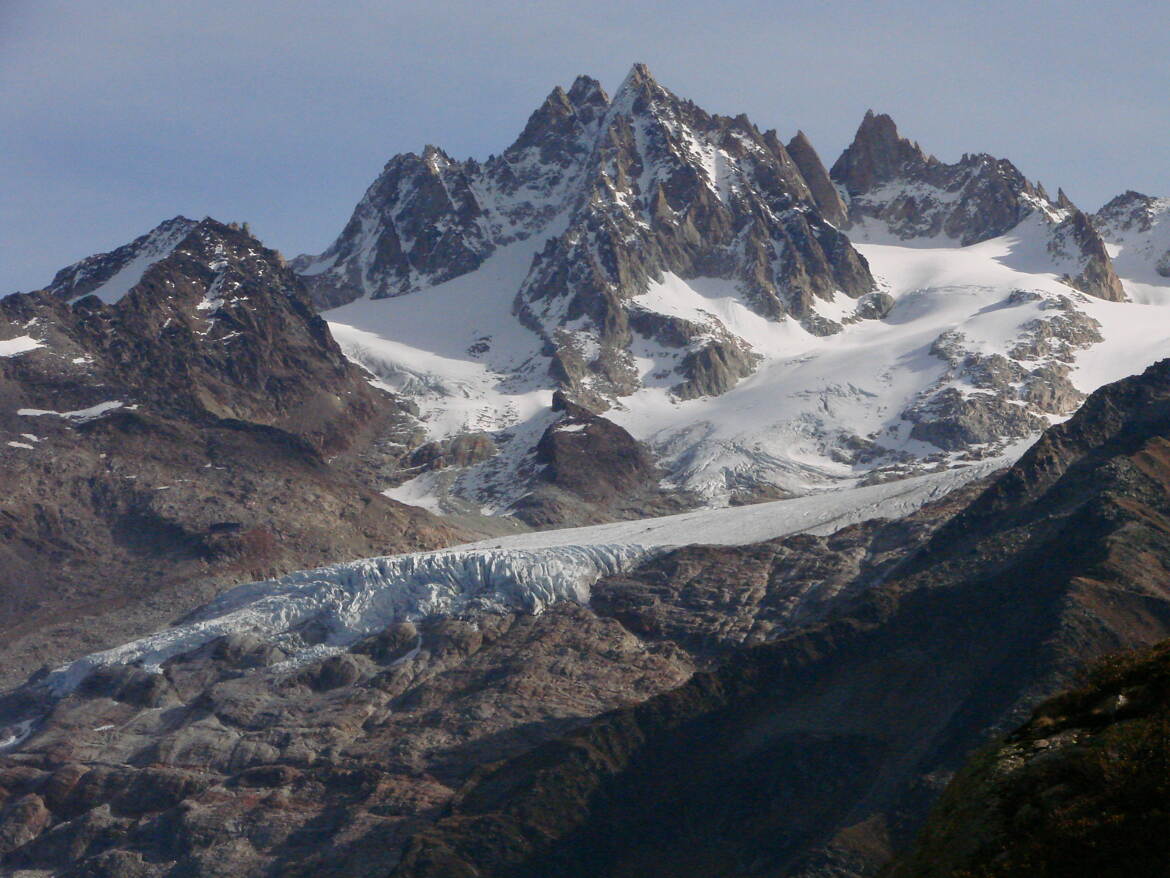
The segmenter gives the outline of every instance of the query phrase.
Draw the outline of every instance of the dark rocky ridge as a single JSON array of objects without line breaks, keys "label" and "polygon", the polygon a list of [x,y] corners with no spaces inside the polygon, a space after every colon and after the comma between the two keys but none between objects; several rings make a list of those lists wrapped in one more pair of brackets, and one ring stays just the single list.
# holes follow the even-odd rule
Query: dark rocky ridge
[{"label": "dark rocky ridge", "polygon": [[59,271],[46,289],[64,298],[77,298],[90,293],[109,281],[120,271],[127,268],[137,259],[146,260],[167,255],[196,226],[196,222],[185,217],[179,216],[162,223],[152,231],[108,253],[93,255]]},{"label": "dark rocky ridge", "polygon": [[676,875],[847,875],[871,872],[918,825],[944,779],[986,735],[1016,723],[1039,698],[1060,688],[1086,659],[1170,636],[1170,360],[1142,374],[1097,391],[1071,421],[1051,429],[1015,467],[933,536],[909,563],[823,623],[739,654],[720,667],[640,706],[614,712],[567,737],[487,770],[464,788],[447,816],[412,840],[396,876],[637,875],[653,871]]},{"label": "dark rocky ridge", "polygon": [[7,641],[5,677],[10,681],[44,662],[118,643],[163,623],[231,583],[350,557],[443,545],[456,538],[452,529],[428,514],[387,500],[366,483],[358,457],[375,437],[409,417],[394,399],[369,386],[360,371],[345,359],[293,273],[249,234],[210,220],[181,221],[188,232],[116,304],[74,295],[123,259],[110,254],[81,263],[104,269],[59,274],[51,290],[0,299],[0,334],[34,333],[44,347],[0,361],[0,428],[18,444],[0,445],[0,593],[8,611],[0,625]]},{"label": "dark rocky ridge", "polygon": [[649,450],[618,425],[571,401],[560,391],[554,394],[553,410],[562,412],[562,416],[545,430],[535,448],[535,463],[539,470],[533,489],[512,506],[511,513],[527,524],[537,527],[596,524],[617,519],[627,519],[680,512],[697,505],[697,500],[682,492],[666,491],[661,486],[662,475]]}]

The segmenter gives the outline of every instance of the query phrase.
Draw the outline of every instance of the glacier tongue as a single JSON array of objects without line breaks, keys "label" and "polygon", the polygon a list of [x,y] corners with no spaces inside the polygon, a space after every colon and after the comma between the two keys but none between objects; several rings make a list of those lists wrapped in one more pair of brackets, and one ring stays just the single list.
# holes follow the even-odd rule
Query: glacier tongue
[{"label": "glacier tongue", "polygon": [[[245,631],[285,644],[309,657],[345,646],[396,621],[415,620],[429,616],[509,609],[538,614],[552,604],[566,599],[587,603],[591,586],[598,578],[626,570],[655,551],[640,544],[563,545],[535,550],[477,548],[371,558],[292,573],[278,579],[245,584],[228,591],[187,618],[182,624],[106,651],[95,653],[53,671],[44,683],[58,697],[72,691],[94,669],[107,665],[137,663],[154,672],[168,658],[194,650],[218,637]],[[302,641],[297,632],[311,622],[325,635],[319,647],[297,650]]]},{"label": "glacier tongue", "polygon": [[[273,641],[303,660],[334,652],[397,621],[415,621],[429,616],[512,610],[536,614],[561,601],[589,602],[592,585],[602,577],[625,571],[653,555],[673,547],[697,543],[733,545],[751,543],[802,532],[828,534],[864,519],[901,517],[956,488],[1010,463],[1025,447],[1021,443],[1012,455],[919,477],[759,504],[587,527],[519,534],[434,552],[370,558],[293,573],[277,579],[243,584],[223,594],[173,627],[55,669],[42,683],[56,698],[70,693],[97,667],[134,663],[156,672],[166,659],[194,650],[223,635],[248,632]],[[311,647],[301,633],[312,627]]]}]

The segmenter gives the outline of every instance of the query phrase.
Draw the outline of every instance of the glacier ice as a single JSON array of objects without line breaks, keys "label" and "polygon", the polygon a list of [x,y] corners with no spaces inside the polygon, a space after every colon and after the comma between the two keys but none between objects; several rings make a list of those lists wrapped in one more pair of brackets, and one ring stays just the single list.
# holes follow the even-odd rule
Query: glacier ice
[{"label": "glacier ice", "polygon": [[[748,506],[690,512],[671,516],[502,537],[439,551],[370,558],[291,573],[280,578],[244,584],[227,591],[174,626],[123,645],[83,657],[50,673],[40,684],[56,697],[69,693],[97,667],[133,663],[156,672],[162,662],[228,634],[249,632],[277,643],[304,660],[338,650],[394,622],[493,611],[541,612],[559,601],[588,602],[592,585],[605,576],[625,571],[651,556],[674,547],[698,543],[731,545],[752,543],[800,532],[827,534],[864,519],[901,517],[967,482],[1007,465],[1012,458],[994,458],[964,468],[891,482]],[[302,635],[311,625],[311,646]]]},{"label": "glacier ice", "polygon": [[297,632],[312,622],[322,640],[319,647],[302,650],[306,657],[323,654],[320,646],[341,648],[396,621],[416,620],[430,616],[509,610],[537,613],[564,599],[587,602],[591,585],[601,577],[624,571],[655,550],[639,544],[562,545],[534,550],[502,549],[451,550],[372,558],[293,573],[277,579],[244,584],[223,594],[176,626],[106,651],[95,653],[55,670],[43,682],[57,697],[69,693],[98,666],[135,663],[155,672],[166,659],[195,649],[223,635],[246,631],[296,648],[303,644]]}]

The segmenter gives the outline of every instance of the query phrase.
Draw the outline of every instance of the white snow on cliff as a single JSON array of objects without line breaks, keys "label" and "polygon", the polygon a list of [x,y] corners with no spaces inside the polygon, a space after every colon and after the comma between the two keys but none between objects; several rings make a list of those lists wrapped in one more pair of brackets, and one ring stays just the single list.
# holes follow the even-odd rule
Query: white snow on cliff
[{"label": "white snow on cliff", "polygon": [[[120,250],[82,260],[65,271],[72,271],[71,285],[82,285],[92,274],[105,268],[107,259],[120,258],[121,262],[114,272],[86,295],[95,295],[107,304],[116,303],[140,282],[149,268],[170,256],[195,226],[196,222],[183,218],[177,218],[163,223],[150,232]],[[82,296],[74,296],[74,301]]]}]

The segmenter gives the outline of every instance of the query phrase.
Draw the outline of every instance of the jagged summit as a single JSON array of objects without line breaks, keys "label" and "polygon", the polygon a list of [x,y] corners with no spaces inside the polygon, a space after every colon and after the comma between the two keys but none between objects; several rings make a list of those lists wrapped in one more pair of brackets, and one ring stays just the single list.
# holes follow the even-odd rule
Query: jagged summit
[{"label": "jagged summit", "polygon": [[615,98],[632,93],[641,93],[656,90],[666,91],[659,84],[645,63],[634,62],[615,93]]},{"label": "jagged summit", "polygon": [[1102,239],[1114,248],[1113,258],[1119,270],[1139,283],[1144,297],[1162,285],[1165,279],[1170,277],[1170,198],[1156,198],[1130,190],[1110,200],[1092,218],[1093,226]]},{"label": "jagged summit", "polygon": [[[658,82],[646,66],[636,63],[611,95],[590,76],[551,89],[511,147],[483,162],[452,160],[440,151],[396,157],[366,194],[345,230],[324,254],[294,262],[349,353],[383,382],[418,399],[433,447],[418,463],[435,466],[397,497],[473,501],[489,511],[516,510],[551,470],[538,445],[549,430],[565,450],[593,435],[559,434],[548,402],[556,391],[650,445],[672,485],[719,503],[756,499],[875,469],[915,465],[938,449],[954,455],[976,446],[986,455],[1070,412],[1081,398],[1076,359],[1102,336],[1073,289],[1116,301],[1125,295],[1093,226],[1065,199],[1054,202],[1007,161],[975,153],[947,165],[901,134],[890,116],[870,110],[831,173],[802,130],[785,142],[746,117],[712,114]],[[973,256],[968,300],[948,296],[950,250],[1004,237]],[[533,521],[593,521],[616,510],[546,506],[524,512]],[[915,245],[879,272],[870,268],[868,246],[898,245],[906,238]],[[925,288],[923,310],[892,314],[898,299]],[[926,358],[913,381],[900,382],[905,361]],[[795,365],[806,351],[825,358],[816,368]],[[914,342],[896,326],[931,333]],[[765,416],[781,397],[784,413]],[[866,353],[847,354],[857,338]]]},{"label": "jagged summit", "polygon": [[916,143],[900,136],[895,123],[889,115],[876,113],[868,109],[851,143],[833,165],[830,172],[832,179],[843,186],[851,196],[866,194],[881,184],[894,180],[917,177],[941,163],[932,156],[928,156]]},{"label": "jagged summit", "polygon": [[1028,221],[1040,224],[1037,234],[1048,238],[1046,244],[1058,273],[1073,288],[1113,302],[1126,297],[1106,249],[1087,218],[1060,189],[1054,202],[1039,184],[1030,182],[1010,161],[984,153],[964,154],[958,162],[948,165],[923,150],[918,144],[900,135],[892,118],[868,109],[853,140],[830,170],[831,179],[847,194],[849,220],[883,229],[898,239],[949,239],[964,247],[1007,234]]},{"label": "jagged summit", "polygon": [[869,217],[883,222],[899,238],[947,236],[965,246],[1003,234],[1032,212],[1046,207],[1054,215],[1057,208],[1049,203],[1011,162],[983,154],[965,154],[958,163],[946,164],[923,150],[918,144],[900,135],[892,117],[868,109],[853,140],[831,168],[830,177],[848,193],[850,218],[857,223]]},{"label": "jagged summit", "polygon": [[847,207],[814,147],[802,130],[798,130],[796,134],[785,147],[788,153],[796,164],[809,188],[811,195],[824,217],[839,228],[847,228],[849,224]]},{"label": "jagged summit", "polygon": [[[714,158],[721,145],[701,143],[710,136],[744,138],[780,167],[770,174],[785,188],[784,202],[818,211],[803,172],[818,176],[815,151],[805,150],[802,171],[773,136],[765,137],[745,118],[713,117],[659,85],[645,65],[635,63],[610,101],[597,80],[579,76],[567,91],[558,85],[534,113],[515,142],[501,155],[482,164],[453,162],[443,153],[443,167],[409,154],[394,157],[368,192],[341,236],[318,258],[301,257],[293,264],[305,275],[319,303],[330,306],[362,294],[375,298],[411,292],[473,270],[496,249],[545,231],[558,216],[571,221],[575,209],[612,198],[611,193],[628,187],[635,201],[623,205],[628,212],[639,207],[652,218],[664,216],[654,183],[662,183],[664,198],[681,191],[684,179],[701,180],[725,202],[729,199]],[[658,158],[675,166],[649,180],[642,150],[668,140],[670,154]],[[826,295],[830,287],[852,288],[832,278],[817,279],[821,268],[795,273],[810,278],[801,284],[813,295]],[[615,148],[629,159],[605,192],[592,189],[599,180],[611,180]],[[764,292],[759,304],[774,315],[785,311],[772,292]],[[818,182],[821,197],[840,224],[839,210]],[[632,171],[639,171],[637,180],[627,179]]]},{"label": "jagged summit", "polygon": [[[837,228],[844,224],[844,209],[810,143],[798,140],[799,164],[772,133],[762,134],[749,119],[711,115],[658,83],[644,64],[635,64],[610,100],[597,80],[579,76],[569,88],[555,87],[507,151],[482,163],[456,162],[437,149],[395,157],[369,189],[343,233],[323,255],[294,261],[320,306],[334,306],[361,297],[375,299],[417,292],[475,271],[498,252],[528,240],[545,242],[506,294],[522,324],[537,334],[552,357],[550,373],[557,384],[599,410],[641,385],[628,352],[638,343],[667,349],[662,358],[681,398],[721,392],[753,370],[753,358],[723,328],[647,307],[641,296],[668,272],[681,277],[711,276],[732,283],[744,305],[769,320],[793,316],[818,335],[839,331],[840,323],[817,312],[815,301],[830,301],[840,292],[856,299],[874,289],[866,264]],[[569,331],[565,321],[585,321]]]}]

